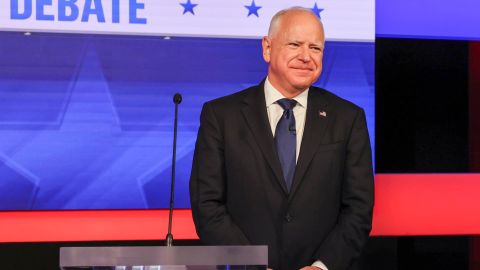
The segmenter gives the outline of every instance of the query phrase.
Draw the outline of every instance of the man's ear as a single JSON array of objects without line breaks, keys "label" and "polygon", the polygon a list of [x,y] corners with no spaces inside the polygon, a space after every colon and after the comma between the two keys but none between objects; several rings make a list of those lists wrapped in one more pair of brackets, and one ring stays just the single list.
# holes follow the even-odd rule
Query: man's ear
[{"label": "man's ear", "polygon": [[262,40],[263,55],[264,61],[268,63],[270,62],[271,44],[271,39],[269,39],[266,35]]}]

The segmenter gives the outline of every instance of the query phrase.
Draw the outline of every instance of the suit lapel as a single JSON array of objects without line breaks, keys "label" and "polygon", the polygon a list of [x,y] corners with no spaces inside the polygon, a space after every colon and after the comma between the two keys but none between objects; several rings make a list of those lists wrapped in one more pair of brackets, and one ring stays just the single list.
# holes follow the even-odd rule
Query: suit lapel
[{"label": "suit lapel", "polygon": [[332,112],[327,109],[327,100],[319,88],[311,87],[309,91],[306,119],[299,157],[297,163],[292,189],[289,195],[289,201],[291,200],[302,181],[305,174],[323,136],[327,129],[329,120],[332,116]]},{"label": "suit lapel", "polygon": [[245,105],[242,109],[242,113],[248,126],[255,138],[257,144],[273,172],[277,180],[285,193],[286,195],[288,192],[286,186],[275,146],[273,137],[267,115],[266,104],[264,90],[264,85],[263,81],[260,85],[252,89],[244,99]]}]

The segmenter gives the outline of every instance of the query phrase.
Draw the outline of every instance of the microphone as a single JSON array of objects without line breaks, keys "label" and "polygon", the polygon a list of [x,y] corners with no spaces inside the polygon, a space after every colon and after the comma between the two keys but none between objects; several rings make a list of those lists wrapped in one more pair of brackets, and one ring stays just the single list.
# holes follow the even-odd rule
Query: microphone
[{"label": "microphone", "polygon": [[181,94],[177,93],[173,96],[173,101],[175,105],[174,128],[173,145],[172,164],[171,181],[170,204],[169,209],[169,213],[168,232],[166,236],[166,246],[170,247],[173,246],[173,236],[171,232],[173,212],[174,202],[174,193],[175,175],[176,153],[177,130],[178,116],[178,105],[182,102],[182,98]]},{"label": "microphone", "polygon": [[296,135],[296,129],[295,124],[294,126],[293,124],[289,126],[289,131],[292,132],[293,135]]},{"label": "microphone", "polygon": [[180,104],[182,100],[182,97],[180,93],[176,93],[173,98],[173,102],[176,104]]}]

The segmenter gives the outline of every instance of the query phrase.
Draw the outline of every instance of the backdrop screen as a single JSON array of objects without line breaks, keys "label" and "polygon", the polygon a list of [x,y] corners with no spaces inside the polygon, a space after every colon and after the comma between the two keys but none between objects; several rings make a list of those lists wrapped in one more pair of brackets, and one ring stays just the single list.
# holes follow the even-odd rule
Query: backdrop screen
[{"label": "backdrop screen", "polygon": [[[68,35],[1,33],[0,54],[0,203],[1,209],[98,209],[167,207],[170,174],[174,108],[171,96],[178,91],[184,96],[179,111],[178,153],[176,207],[189,208],[188,183],[201,106],[205,101],[237,91],[260,82],[266,74],[266,66],[261,56],[260,40],[231,39],[172,38]],[[327,42],[322,76],[318,84],[366,108],[372,143],[374,128],[373,43]]]},{"label": "backdrop screen", "polygon": [[262,58],[260,37],[266,33],[271,16],[280,9],[297,5],[309,8],[324,21],[327,39],[323,73],[317,84],[357,104],[366,110],[372,146],[374,139],[374,0],[340,0],[319,2],[307,0],[251,1],[192,0],[176,1],[117,0],[9,0],[0,2],[0,210],[89,209],[124,209],[167,208],[169,199],[174,113],[173,94],[179,91],[183,96],[179,114],[175,207],[189,208],[188,184],[201,107],[206,101],[238,91],[261,82],[266,76],[267,67]]}]

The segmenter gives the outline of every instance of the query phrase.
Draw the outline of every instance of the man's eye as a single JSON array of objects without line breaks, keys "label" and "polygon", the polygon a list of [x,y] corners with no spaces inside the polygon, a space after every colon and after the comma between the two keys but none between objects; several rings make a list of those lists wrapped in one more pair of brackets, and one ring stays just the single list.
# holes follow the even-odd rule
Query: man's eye
[{"label": "man's eye", "polygon": [[311,49],[315,51],[321,52],[323,50],[319,47],[312,47]]},{"label": "man's eye", "polygon": [[300,46],[296,43],[289,43],[289,46],[293,47],[297,47]]}]

